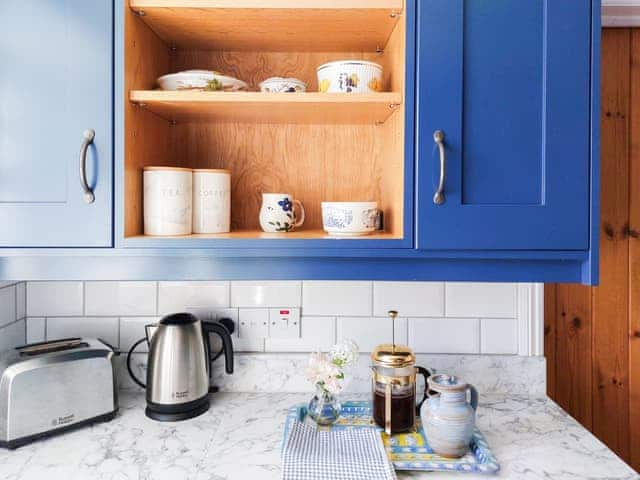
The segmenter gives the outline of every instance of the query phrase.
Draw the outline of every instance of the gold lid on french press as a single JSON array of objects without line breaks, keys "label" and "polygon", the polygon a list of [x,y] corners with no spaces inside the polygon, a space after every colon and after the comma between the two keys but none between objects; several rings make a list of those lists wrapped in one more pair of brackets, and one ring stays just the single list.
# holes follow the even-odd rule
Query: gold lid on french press
[{"label": "gold lid on french press", "polygon": [[380,344],[372,351],[371,358],[375,365],[378,366],[393,368],[399,368],[408,367],[414,365],[416,359],[414,354],[410,347],[402,345],[395,345],[395,320],[398,314],[398,311],[389,311],[388,314],[392,320],[393,342],[392,344]]}]

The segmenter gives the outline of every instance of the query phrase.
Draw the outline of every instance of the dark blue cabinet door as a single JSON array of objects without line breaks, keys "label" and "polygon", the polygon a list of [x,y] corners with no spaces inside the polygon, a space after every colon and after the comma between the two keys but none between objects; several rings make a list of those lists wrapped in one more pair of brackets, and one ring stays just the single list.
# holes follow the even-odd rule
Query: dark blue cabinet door
[{"label": "dark blue cabinet door", "polygon": [[[111,0],[22,0],[0,2],[0,226],[0,246],[110,246],[112,242],[112,64],[113,7]],[[86,204],[79,176],[79,153],[85,129],[95,130],[95,140],[86,153],[87,183],[94,190],[95,202]]]},{"label": "dark blue cabinet door", "polygon": [[[417,98],[418,106],[418,169],[417,200],[418,247],[424,249],[587,250],[589,245],[590,87],[591,3],[586,0],[420,0],[418,4]],[[446,175],[444,186],[445,203],[436,206],[433,197],[439,183],[440,161],[433,135],[437,129],[444,133]]]}]

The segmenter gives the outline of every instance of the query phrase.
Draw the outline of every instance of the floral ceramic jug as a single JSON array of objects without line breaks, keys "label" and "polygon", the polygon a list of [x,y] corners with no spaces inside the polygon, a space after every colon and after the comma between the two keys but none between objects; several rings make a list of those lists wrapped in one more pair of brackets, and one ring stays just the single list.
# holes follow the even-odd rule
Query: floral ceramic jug
[{"label": "floral ceramic jug", "polygon": [[[277,193],[262,193],[263,201],[259,217],[260,225],[264,232],[273,233],[288,232],[299,227],[304,223],[305,215],[304,208],[301,202],[293,199],[292,195]],[[297,207],[299,213],[295,214],[294,207]]]},{"label": "floral ceramic jug", "polygon": [[[464,455],[467,451],[472,438],[475,425],[475,414],[478,402],[478,394],[475,388],[456,377],[444,374],[439,374],[428,377],[429,397],[423,404],[421,408],[421,417],[423,426],[429,445],[436,454],[446,457],[458,458]],[[470,392],[470,399],[467,401],[467,392]]]}]

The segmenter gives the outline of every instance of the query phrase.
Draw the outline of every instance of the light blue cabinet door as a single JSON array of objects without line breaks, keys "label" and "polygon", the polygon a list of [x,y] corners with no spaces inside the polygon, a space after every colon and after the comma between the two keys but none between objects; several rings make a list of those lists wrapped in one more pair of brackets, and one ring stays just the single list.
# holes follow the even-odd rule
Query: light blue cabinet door
[{"label": "light blue cabinet door", "polygon": [[[591,2],[586,0],[422,0],[418,2],[418,51],[417,55],[418,149],[418,248],[436,250],[589,250],[590,99],[591,47]],[[436,130],[443,131],[446,175],[444,183],[444,203],[436,204],[433,199],[440,180],[440,153],[433,136]]]},{"label": "light blue cabinet door", "polygon": [[[0,246],[28,247],[33,246],[110,246],[112,242],[112,97],[113,6],[111,0],[7,0],[0,3]],[[86,178],[95,195],[94,203],[86,203],[80,181],[79,166],[79,153],[85,129],[95,130],[95,138],[86,155]]]}]

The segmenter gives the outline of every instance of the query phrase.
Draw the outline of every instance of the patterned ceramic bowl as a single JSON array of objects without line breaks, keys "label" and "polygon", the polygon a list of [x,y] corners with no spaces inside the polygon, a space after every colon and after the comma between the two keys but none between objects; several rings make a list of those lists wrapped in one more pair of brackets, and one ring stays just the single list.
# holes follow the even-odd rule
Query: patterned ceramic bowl
[{"label": "patterned ceramic bowl", "polygon": [[377,202],[322,202],[321,206],[322,210],[323,225],[323,229],[331,235],[342,236],[357,236],[370,234],[375,231],[379,221],[380,212],[377,208]]},{"label": "patterned ceramic bowl", "polygon": [[290,78],[272,77],[265,80],[259,84],[260,91],[268,93],[285,93],[305,92],[307,87],[305,83],[295,78]]},{"label": "patterned ceramic bowl", "polygon": [[382,79],[382,67],[378,64],[372,62],[355,60],[346,60],[327,63],[318,67],[317,71],[318,83],[320,92],[336,93],[368,93],[379,92],[383,90]]},{"label": "patterned ceramic bowl", "polygon": [[189,70],[186,71],[165,75],[157,79],[158,84],[162,90],[193,90],[216,91],[242,91],[248,89],[248,85],[244,82],[236,78],[223,75],[217,71],[199,70]]}]

